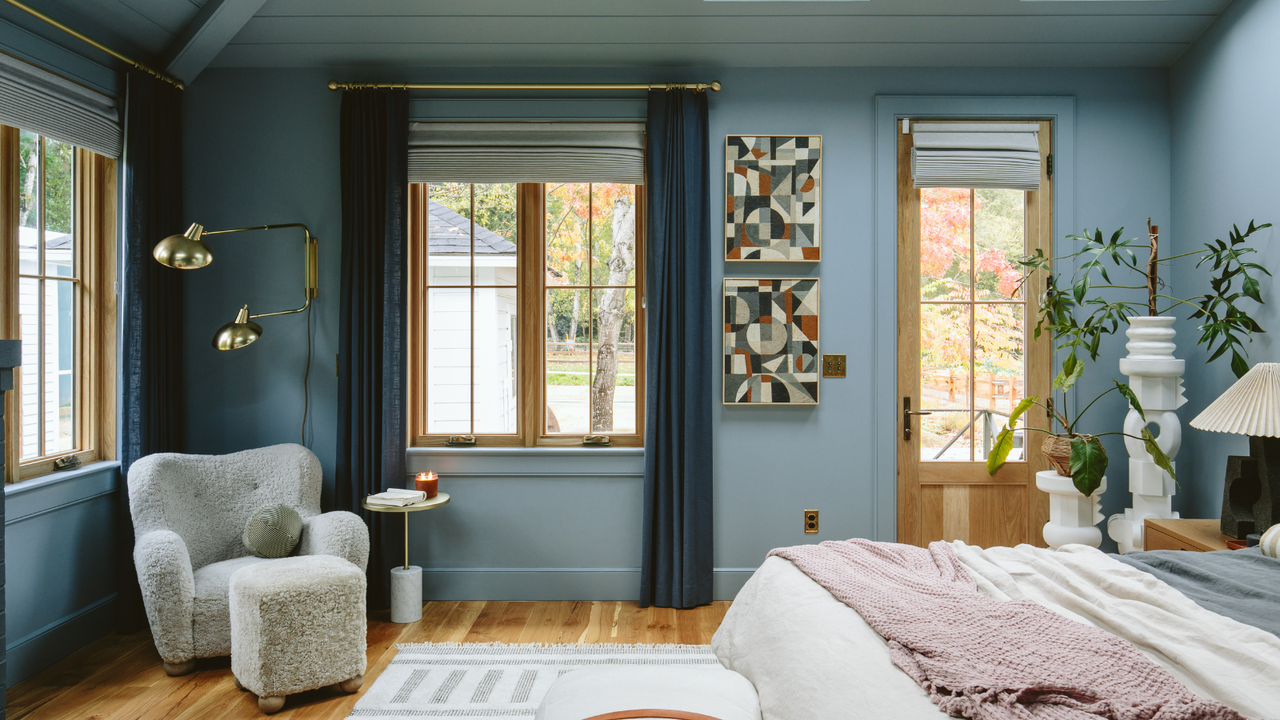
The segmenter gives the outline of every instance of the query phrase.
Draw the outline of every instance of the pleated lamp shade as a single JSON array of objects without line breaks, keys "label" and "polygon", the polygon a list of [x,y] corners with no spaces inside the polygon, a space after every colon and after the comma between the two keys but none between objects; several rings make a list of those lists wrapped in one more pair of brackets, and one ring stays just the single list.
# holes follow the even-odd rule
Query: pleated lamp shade
[{"label": "pleated lamp shade", "polygon": [[1191,422],[1191,427],[1207,431],[1230,433],[1261,437],[1280,437],[1280,363],[1258,363]]}]

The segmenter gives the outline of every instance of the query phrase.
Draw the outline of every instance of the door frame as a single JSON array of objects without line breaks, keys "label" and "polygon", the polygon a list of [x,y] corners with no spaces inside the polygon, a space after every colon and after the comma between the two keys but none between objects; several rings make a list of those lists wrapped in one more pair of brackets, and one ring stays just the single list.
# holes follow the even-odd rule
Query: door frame
[{"label": "door frame", "polygon": [[894,382],[874,382],[874,457],[870,459],[875,477],[874,540],[898,542],[898,494],[897,439],[901,432],[901,412],[897,383],[897,234],[897,156],[901,119],[1002,119],[1017,120],[1048,119],[1054,123],[1053,142],[1054,172],[1052,237],[1056,246],[1067,228],[1074,228],[1075,104],[1074,97],[900,96],[877,96],[875,105],[874,188],[875,192],[874,239],[871,249],[874,271],[874,345],[872,378],[893,378]]}]

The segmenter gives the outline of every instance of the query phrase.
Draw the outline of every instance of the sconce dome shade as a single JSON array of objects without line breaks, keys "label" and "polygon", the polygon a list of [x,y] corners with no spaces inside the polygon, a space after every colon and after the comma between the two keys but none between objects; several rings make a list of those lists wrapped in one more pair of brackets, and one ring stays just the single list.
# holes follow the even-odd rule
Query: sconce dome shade
[{"label": "sconce dome shade", "polygon": [[185,270],[201,268],[210,264],[213,259],[212,251],[202,238],[204,227],[194,222],[184,234],[166,237],[153,248],[153,257],[162,264],[168,267]]},{"label": "sconce dome shade", "polygon": [[217,331],[212,342],[214,348],[221,351],[226,351],[242,348],[256,341],[262,333],[262,327],[250,319],[247,304],[239,312],[235,320],[224,325]]},{"label": "sconce dome shade", "polygon": [[1259,363],[1252,368],[1191,422],[1191,427],[1206,431],[1230,433],[1261,437],[1280,437],[1280,363]]}]

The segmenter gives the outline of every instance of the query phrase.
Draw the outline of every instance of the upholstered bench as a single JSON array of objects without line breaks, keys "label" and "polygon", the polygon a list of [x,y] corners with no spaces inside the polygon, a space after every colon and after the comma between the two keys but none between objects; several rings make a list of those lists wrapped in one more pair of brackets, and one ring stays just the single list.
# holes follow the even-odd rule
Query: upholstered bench
[{"label": "upholstered bench", "polygon": [[740,674],[720,667],[669,667],[630,666],[624,667],[574,670],[561,676],[550,688],[536,714],[536,720],[620,720],[624,718],[691,720],[760,720],[761,714],[758,695],[752,683]]},{"label": "upholstered bench", "polygon": [[344,692],[354,692],[361,686],[366,665],[365,575],[359,568],[342,558],[318,555],[277,559],[250,565],[235,572],[230,578],[231,666],[237,686],[257,694],[260,709],[269,715],[283,708],[285,696],[337,683]]}]

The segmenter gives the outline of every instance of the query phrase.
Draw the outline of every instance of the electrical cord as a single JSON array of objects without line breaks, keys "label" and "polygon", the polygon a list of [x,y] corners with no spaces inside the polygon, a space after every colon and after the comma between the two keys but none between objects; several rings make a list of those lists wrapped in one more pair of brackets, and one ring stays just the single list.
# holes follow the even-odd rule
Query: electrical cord
[{"label": "electrical cord", "polygon": [[303,385],[304,385],[304,406],[302,418],[301,438],[303,446],[307,446],[306,437],[306,432],[309,404],[309,375],[312,356],[312,322],[311,305],[308,304],[306,316],[307,351]]}]

